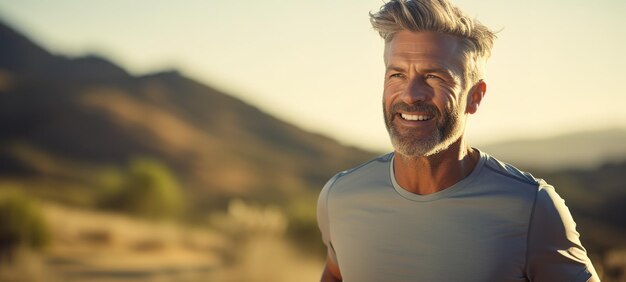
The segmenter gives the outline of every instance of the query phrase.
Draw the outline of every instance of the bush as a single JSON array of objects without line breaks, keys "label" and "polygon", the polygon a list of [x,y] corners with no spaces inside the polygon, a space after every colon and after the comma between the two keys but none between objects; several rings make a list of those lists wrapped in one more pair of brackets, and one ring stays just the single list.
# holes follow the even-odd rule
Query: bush
[{"label": "bush", "polygon": [[180,215],[182,207],[182,197],[179,184],[176,178],[167,166],[156,160],[144,158],[140,158],[131,161],[128,170],[120,184],[121,185],[105,198],[103,205],[107,208],[123,211],[136,215],[155,219],[160,218],[170,218]]},{"label": "bush", "polygon": [[33,200],[17,192],[12,192],[0,196],[0,257],[4,258],[9,257],[20,247],[26,247],[35,250],[39,250],[46,246],[50,240],[50,233],[40,209]]}]

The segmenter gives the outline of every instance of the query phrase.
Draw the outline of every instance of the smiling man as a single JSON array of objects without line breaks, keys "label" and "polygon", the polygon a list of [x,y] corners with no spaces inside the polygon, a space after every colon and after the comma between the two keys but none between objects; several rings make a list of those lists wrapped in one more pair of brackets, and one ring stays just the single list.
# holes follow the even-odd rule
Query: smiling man
[{"label": "smiling man", "polygon": [[483,70],[495,38],[494,33],[477,21],[468,17],[446,0],[398,0],[385,3],[378,12],[370,15],[373,26],[385,40],[385,76],[383,96],[384,118],[395,152],[377,158],[353,169],[339,173],[330,179],[321,192],[318,203],[318,223],[329,254],[321,281],[600,281],[580,241],[573,219],[563,201],[549,184],[469,146],[464,139],[464,129],[469,115],[476,113],[487,89],[483,76]]}]

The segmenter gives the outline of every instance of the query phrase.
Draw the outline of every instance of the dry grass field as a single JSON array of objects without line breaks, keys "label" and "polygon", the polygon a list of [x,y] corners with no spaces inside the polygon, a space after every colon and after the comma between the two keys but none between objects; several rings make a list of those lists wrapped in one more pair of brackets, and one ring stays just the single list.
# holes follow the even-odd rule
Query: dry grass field
[{"label": "dry grass field", "polygon": [[221,231],[183,226],[174,223],[145,221],[117,214],[70,208],[46,202],[41,205],[52,234],[52,243],[42,252],[34,252],[24,249],[20,250],[9,264],[0,264],[0,281],[94,281],[98,282],[137,281],[314,281],[318,279],[322,266],[319,258],[307,256],[291,245],[284,237],[284,232],[279,225],[255,224],[256,219],[265,222],[268,217],[274,216],[274,222],[280,222],[280,214],[267,209],[256,208],[241,202],[234,202],[228,212],[215,218],[221,219]]}]

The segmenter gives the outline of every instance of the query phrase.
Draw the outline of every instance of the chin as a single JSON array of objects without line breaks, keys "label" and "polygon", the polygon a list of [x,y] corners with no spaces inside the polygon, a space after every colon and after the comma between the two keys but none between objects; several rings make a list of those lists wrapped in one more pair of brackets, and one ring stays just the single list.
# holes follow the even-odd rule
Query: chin
[{"label": "chin", "polygon": [[415,158],[432,156],[446,150],[459,141],[462,135],[462,131],[461,134],[454,134],[457,136],[451,136],[447,138],[443,138],[438,134],[425,138],[417,139],[408,137],[394,136],[390,136],[395,152],[407,158]]},{"label": "chin", "polygon": [[441,144],[437,138],[433,138],[416,140],[415,139],[407,140],[408,138],[397,138],[392,137],[392,144],[396,152],[401,155],[408,158],[427,157],[437,153],[444,149],[437,145]]}]

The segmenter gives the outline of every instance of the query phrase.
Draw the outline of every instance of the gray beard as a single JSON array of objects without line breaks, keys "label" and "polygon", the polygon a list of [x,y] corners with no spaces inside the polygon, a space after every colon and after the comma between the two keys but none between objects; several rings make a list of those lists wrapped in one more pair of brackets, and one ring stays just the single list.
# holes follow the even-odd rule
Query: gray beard
[{"label": "gray beard", "polygon": [[[385,123],[393,146],[396,152],[408,158],[425,157],[436,154],[446,149],[460,137],[462,131],[459,122],[459,115],[458,111],[447,111],[442,114],[432,105],[417,104],[413,105],[399,104],[393,104],[389,113],[384,108]],[[394,116],[397,110],[402,108],[409,111],[419,109],[434,114],[434,118],[441,117],[434,131],[429,136],[421,138],[415,137],[416,135],[413,130],[408,129],[401,132],[395,126],[392,121],[393,118],[400,118],[398,115]]]}]

